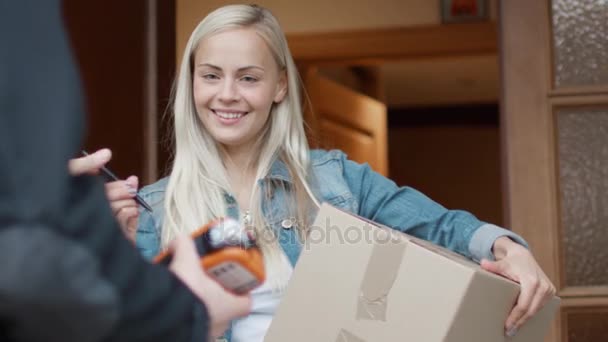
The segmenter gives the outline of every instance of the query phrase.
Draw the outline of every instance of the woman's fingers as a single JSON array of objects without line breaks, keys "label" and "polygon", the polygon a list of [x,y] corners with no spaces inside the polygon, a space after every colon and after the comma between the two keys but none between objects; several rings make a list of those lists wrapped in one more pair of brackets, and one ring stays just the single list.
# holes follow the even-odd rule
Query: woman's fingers
[{"label": "woman's fingers", "polygon": [[535,280],[521,280],[521,291],[515,306],[510,313],[505,323],[506,336],[514,337],[521,325],[525,321],[531,305],[536,294],[536,290],[538,282]]},{"label": "woman's fingers", "polygon": [[135,196],[137,192],[136,188],[131,187],[126,181],[117,181],[106,183],[105,187],[106,195],[109,201],[114,201],[127,199],[131,199]]},{"label": "woman's fingers", "polygon": [[544,273],[530,252],[522,246],[506,239],[501,241],[502,246],[498,248],[503,250],[500,254],[500,260],[494,262],[483,260],[480,266],[484,269],[504,276],[519,283],[521,288],[516,304],[505,321],[505,334],[512,338],[522,326],[547,303],[555,295],[555,287]]},{"label": "woman's fingers", "polygon": [[127,238],[132,241],[135,241],[135,237],[136,235],[139,212],[137,207],[125,207],[120,210],[116,215],[117,221],[119,222],[121,229]]},{"label": "woman's fingers", "polygon": [[532,298],[524,313],[513,323],[511,334],[507,331],[507,336],[512,336],[546,304],[553,298],[556,292],[556,289],[546,276],[542,275],[528,287],[533,291]]},{"label": "woman's fingers", "polygon": [[110,206],[112,210],[114,216],[117,216],[121,210],[128,208],[134,208],[137,210],[138,206],[134,199],[126,199],[122,200],[118,200],[112,201],[110,202]]},{"label": "woman's fingers", "polygon": [[123,232],[130,241],[135,241],[139,211],[138,205],[134,198],[137,193],[138,180],[136,176],[131,176],[124,180],[117,181],[106,183],[105,187],[106,195],[109,201],[113,213],[120,225]]}]

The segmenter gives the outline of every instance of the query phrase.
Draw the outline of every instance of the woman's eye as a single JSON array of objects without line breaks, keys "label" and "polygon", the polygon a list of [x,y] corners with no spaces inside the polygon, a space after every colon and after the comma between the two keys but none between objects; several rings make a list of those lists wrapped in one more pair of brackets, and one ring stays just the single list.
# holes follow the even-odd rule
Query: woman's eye
[{"label": "woman's eye", "polygon": [[251,83],[256,82],[257,80],[257,78],[250,76],[243,76],[241,79],[246,82]]},{"label": "woman's eye", "polygon": [[203,79],[208,80],[215,80],[220,78],[217,75],[213,74],[203,74],[202,77]]}]

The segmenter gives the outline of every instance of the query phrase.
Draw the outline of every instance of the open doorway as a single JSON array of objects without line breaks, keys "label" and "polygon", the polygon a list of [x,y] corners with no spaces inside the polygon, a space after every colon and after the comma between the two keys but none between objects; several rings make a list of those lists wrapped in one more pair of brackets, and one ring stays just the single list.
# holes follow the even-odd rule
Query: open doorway
[{"label": "open doorway", "polygon": [[503,225],[500,156],[499,111],[499,76],[498,57],[494,55],[406,61],[385,64],[381,68],[388,107],[389,137],[389,160],[391,174],[394,181],[401,185],[409,185],[417,188],[447,207],[464,209],[476,214],[481,220]]},{"label": "open doorway", "polygon": [[[321,73],[331,79],[382,101],[387,105],[388,161],[388,174],[398,185],[414,187],[448,208],[468,210],[485,221],[503,225],[503,216],[501,182],[499,108],[499,71],[497,54],[480,56],[465,56],[442,58],[395,60],[372,65],[326,66],[319,69]],[[372,82],[361,81],[371,78],[376,81]]]}]

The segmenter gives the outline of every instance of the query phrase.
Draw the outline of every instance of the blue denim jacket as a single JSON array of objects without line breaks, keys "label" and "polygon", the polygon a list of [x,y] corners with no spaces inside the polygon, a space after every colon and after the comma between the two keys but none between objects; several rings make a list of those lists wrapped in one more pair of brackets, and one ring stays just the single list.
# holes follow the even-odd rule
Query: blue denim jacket
[{"label": "blue denim jacket", "polygon": [[[375,172],[366,164],[359,164],[347,159],[345,154],[336,150],[329,151],[312,150],[310,159],[317,186],[313,185],[319,200],[371,220],[445,247],[476,261],[483,259],[495,260],[491,249],[497,237],[506,236],[527,247],[526,242],[519,236],[505,229],[480,221],[468,212],[456,210],[448,210],[414,189],[407,187],[398,187],[394,182]],[[295,229],[282,229],[283,221],[292,217],[284,199],[291,183],[289,172],[283,162],[276,161],[267,177],[259,182],[260,186],[265,187],[277,181],[286,183],[286,187],[277,187],[270,198],[262,206],[266,220],[278,235],[281,245],[291,264],[295,266],[301,250],[301,245]],[[164,215],[164,194],[168,179],[164,178],[153,184],[143,188],[139,194],[152,206],[154,212],[140,211],[139,224],[136,236],[136,244],[141,253],[147,258],[151,258],[160,251],[160,230]],[[238,205],[231,195],[227,193],[228,216],[238,218]]]}]

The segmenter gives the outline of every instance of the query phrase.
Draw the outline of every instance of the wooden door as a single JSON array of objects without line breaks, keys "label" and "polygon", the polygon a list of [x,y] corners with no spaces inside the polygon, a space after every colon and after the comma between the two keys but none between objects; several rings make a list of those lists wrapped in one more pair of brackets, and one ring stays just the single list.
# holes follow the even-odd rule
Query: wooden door
[{"label": "wooden door", "polygon": [[175,0],[136,0],[132,1],[112,0],[64,0],[62,4],[64,21],[80,71],[85,94],[88,128],[84,147],[90,151],[103,147],[112,148],[113,156],[109,166],[120,178],[134,174],[140,177],[140,184],[144,185],[155,181],[166,172],[169,155],[165,145],[168,120],[160,120],[168,103],[175,64]]},{"label": "wooden door", "polygon": [[317,68],[311,67],[304,71],[304,85],[312,106],[305,113],[306,121],[313,133],[309,139],[311,146],[327,149],[339,149],[345,152],[351,160],[361,163],[368,162],[372,169],[388,177],[387,122],[387,109],[383,103],[329,79],[320,74]]},{"label": "wooden door", "polygon": [[502,113],[503,147],[505,166],[505,216],[513,230],[523,235],[529,242],[535,255],[558,289],[558,294],[562,299],[562,307],[547,341],[560,342],[591,342],[608,341],[608,151],[608,46],[607,5],[603,2],[564,0],[510,0],[501,2],[501,51],[503,83]]}]

